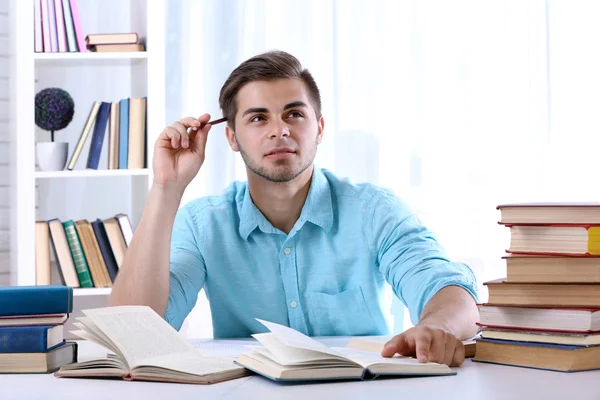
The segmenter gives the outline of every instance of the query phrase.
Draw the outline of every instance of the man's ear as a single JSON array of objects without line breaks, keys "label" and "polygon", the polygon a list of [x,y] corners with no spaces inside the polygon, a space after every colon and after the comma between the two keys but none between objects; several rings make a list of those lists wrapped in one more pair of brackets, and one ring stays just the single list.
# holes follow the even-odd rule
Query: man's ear
[{"label": "man's ear", "polygon": [[234,130],[227,124],[225,128],[226,134],[227,139],[229,143],[231,149],[236,152],[239,152],[239,147],[236,139]]},{"label": "man's ear", "polygon": [[322,116],[319,118],[318,125],[318,131],[317,142],[319,145],[322,141],[323,134],[325,125],[324,119]]}]

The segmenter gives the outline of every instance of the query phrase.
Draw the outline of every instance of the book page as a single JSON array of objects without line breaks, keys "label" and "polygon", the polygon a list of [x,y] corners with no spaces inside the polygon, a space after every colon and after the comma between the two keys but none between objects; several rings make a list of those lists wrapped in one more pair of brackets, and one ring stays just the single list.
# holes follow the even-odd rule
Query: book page
[{"label": "book page", "polygon": [[201,355],[209,357],[224,357],[233,359],[237,358],[243,354],[250,352],[249,345],[255,345],[258,343],[254,340],[249,338],[247,339],[198,339],[190,341],[192,344]]},{"label": "book page", "polygon": [[376,352],[381,352],[386,344],[393,336],[368,336],[366,337],[354,337],[350,339],[346,347],[367,351]]},{"label": "book page", "polygon": [[395,356],[390,358],[382,357],[379,353],[349,348],[333,348],[343,354],[347,358],[355,362],[365,368],[368,368],[373,365],[378,364],[397,364],[409,366],[413,366],[416,368],[420,368],[429,365],[437,365],[439,364],[430,362],[422,363],[415,358],[402,356]]},{"label": "book page", "polygon": [[295,330],[291,328],[275,323],[257,319],[257,320],[267,327],[282,344],[293,347],[327,354],[338,357],[343,357],[343,355],[329,347]]},{"label": "book page", "polygon": [[163,319],[150,308],[146,306],[117,306],[82,311],[112,342],[124,357],[128,365],[133,369],[142,360],[154,357],[169,355],[179,355],[183,353],[192,353],[197,357],[201,357],[194,347]]},{"label": "book page", "polygon": [[283,366],[289,366],[315,364],[325,365],[329,362],[339,364],[341,360],[347,364],[355,364],[341,356],[331,354],[297,347],[289,346],[281,342],[277,336],[273,333],[254,334],[253,336],[265,347],[266,351],[254,350],[269,358]]}]

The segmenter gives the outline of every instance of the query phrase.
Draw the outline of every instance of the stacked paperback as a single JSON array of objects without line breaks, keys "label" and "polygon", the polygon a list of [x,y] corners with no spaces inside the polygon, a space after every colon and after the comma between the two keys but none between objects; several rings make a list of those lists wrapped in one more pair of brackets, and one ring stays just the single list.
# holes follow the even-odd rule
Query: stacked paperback
[{"label": "stacked paperback", "polygon": [[77,343],[65,341],[63,328],[73,307],[73,289],[65,286],[18,286],[14,287],[0,287],[0,304],[2,305],[0,313],[0,373],[47,373],[56,371],[62,366],[77,361]]},{"label": "stacked paperback", "polygon": [[475,361],[487,362],[569,372],[596,369],[600,369],[600,203],[528,203],[520,204],[500,205],[501,217],[500,223],[510,229],[511,235],[510,246],[505,257],[507,269],[507,278],[486,282],[489,293],[488,303],[479,305],[480,314],[481,338],[477,340]]}]

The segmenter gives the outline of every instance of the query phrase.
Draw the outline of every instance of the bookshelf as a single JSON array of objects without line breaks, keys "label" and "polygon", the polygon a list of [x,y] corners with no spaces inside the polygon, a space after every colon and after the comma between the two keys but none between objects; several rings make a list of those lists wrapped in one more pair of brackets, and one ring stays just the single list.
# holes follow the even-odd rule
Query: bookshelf
[{"label": "bookshelf", "polygon": [[[34,96],[41,90],[48,87],[58,87],[68,91],[75,103],[75,115],[68,127],[55,133],[55,142],[69,142],[69,160],[83,129],[93,102],[100,101],[114,102],[128,97],[147,97],[146,142],[147,166],[151,166],[154,141],[165,125],[165,26],[166,0],[77,0],[83,34],[137,32],[140,39],[146,46],[146,52],[101,53],[89,52],[34,53],[34,0],[11,0],[9,12],[11,16],[10,47],[11,82],[10,86],[11,180],[11,285],[35,285],[35,221],[56,218],[67,220],[109,218],[121,212],[129,215],[133,228],[137,227],[152,180],[151,168],[108,170],[108,129],[103,144],[99,170],[85,169],[91,138],[90,134],[73,171],[42,171],[37,168],[35,142],[51,140],[49,134],[38,128],[34,121]],[[99,306],[106,303],[111,288],[75,288],[75,308]],[[57,266],[52,263],[53,274],[57,274]]]}]

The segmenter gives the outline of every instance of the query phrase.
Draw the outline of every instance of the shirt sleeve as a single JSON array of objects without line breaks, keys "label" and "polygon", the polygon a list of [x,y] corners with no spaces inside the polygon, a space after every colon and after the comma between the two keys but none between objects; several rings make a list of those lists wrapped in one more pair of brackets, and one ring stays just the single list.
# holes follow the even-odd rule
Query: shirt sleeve
[{"label": "shirt sleeve", "polygon": [[204,260],[200,250],[199,242],[202,238],[201,232],[202,224],[198,222],[198,213],[194,212],[195,208],[191,205],[186,205],[178,210],[174,223],[171,241],[170,254],[170,284],[168,304],[164,319],[177,330],[180,329],[186,317],[196,304],[198,295],[206,280],[206,269]]},{"label": "shirt sleeve", "polygon": [[386,191],[375,197],[370,204],[369,213],[371,221],[367,221],[368,231],[371,236],[369,240],[372,250],[376,255],[380,271],[392,287],[397,297],[408,307],[412,323],[416,325],[426,304],[438,291],[447,286],[454,285],[464,288],[478,302],[476,277],[470,267],[463,263],[449,261],[441,245],[430,230],[425,227],[407,205],[390,192]]}]

